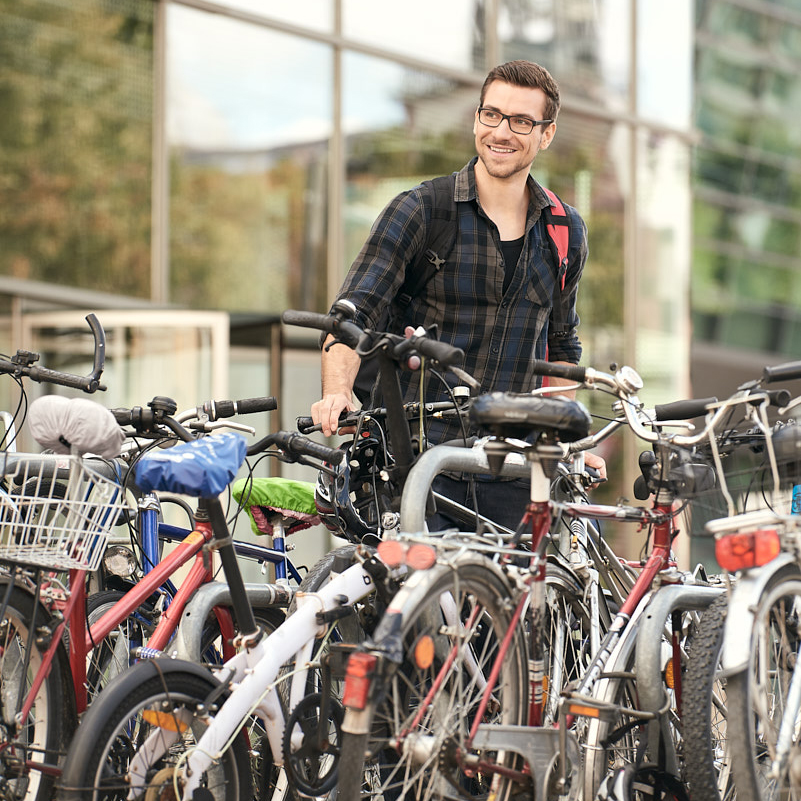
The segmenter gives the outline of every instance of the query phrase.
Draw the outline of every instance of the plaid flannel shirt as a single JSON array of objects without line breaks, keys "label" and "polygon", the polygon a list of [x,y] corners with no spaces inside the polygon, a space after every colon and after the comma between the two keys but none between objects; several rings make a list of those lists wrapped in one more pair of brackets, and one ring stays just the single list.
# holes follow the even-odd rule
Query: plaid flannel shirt
[{"label": "plaid flannel shirt", "polygon": [[[479,206],[475,180],[475,158],[456,174],[454,198],[458,208],[459,234],[445,266],[410,303],[396,328],[437,325],[439,338],[465,351],[464,369],[479,381],[482,391],[528,391],[539,385],[539,378],[530,372],[533,358],[578,363],[582,352],[576,331],[579,321],[576,309],[577,288],[587,257],[586,225],[576,210],[564,203],[570,222],[568,265],[564,289],[559,286],[556,266],[540,211],[551,202],[536,181],[528,176],[529,202],[523,248],[507,291],[503,293],[504,265],[498,229]],[[404,280],[406,270],[426,242],[427,226],[431,216],[431,196],[415,187],[396,196],[379,216],[336,297],[349,299],[357,308],[357,324],[374,329],[385,305],[395,297]],[[406,401],[414,400],[419,390],[419,372],[402,372],[400,378]],[[428,434],[433,442],[460,436],[458,424],[434,425]],[[447,392],[433,380],[426,384],[426,401],[447,399]],[[458,383],[454,376],[447,376],[452,385]]]}]

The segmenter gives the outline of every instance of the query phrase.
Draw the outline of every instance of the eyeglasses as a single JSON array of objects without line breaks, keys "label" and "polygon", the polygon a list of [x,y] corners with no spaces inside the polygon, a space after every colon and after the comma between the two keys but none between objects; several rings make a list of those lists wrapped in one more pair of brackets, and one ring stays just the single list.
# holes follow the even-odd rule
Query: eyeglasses
[{"label": "eyeglasses", "polygon": [[527,135],[531,133],[536,126],[549,124],[554,121],[550,119],[540,120],[534,120],[525,116],[503,114],[496,110],[485,107],[478,107],[478,114],[479,121],[486,126],[495,128],[499,126],[503,120],[507,120],[510,130],[515,133]]}]

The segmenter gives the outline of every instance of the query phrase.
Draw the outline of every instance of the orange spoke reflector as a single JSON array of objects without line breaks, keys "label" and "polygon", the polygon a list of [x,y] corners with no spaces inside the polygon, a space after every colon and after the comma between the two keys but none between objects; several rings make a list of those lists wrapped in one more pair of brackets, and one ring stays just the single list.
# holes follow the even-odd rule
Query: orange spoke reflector
[{"label": "orange spoke reflector", "polygon": [[664,675],[665,684],[669,689],[674,690],[675,688],[674,661],[675,660],[671,658],[668,662],[665,668]]},{"label": "orange spoke reflector", "polygon": [[568,708],[569,712],[575,715],[579,715],[587,717],[600,718],[600,713],[599,709],[593,707],[575,704],[570,704]]},{"label": "orange spoke reflector", "polygon": [[430,546],[423,544],[415,544],[410,546],[406,555],[406,562],[409,567],[418,570],[425,570],[431,568],[436,562],[437,555],[435,549]]},{"label": "orange spoke reflector", "polygon": [[150,725],[167,731],[176,732],[182,734],[189,728],[188,724],[178,719],[175,713],[169,712],[162,712],[155,710],[143,710],[142,715],[143,719]]},{"label": "orange spoke reflector", "polygon": [[435,651],[433,638],[427,634],[421,636],[416,643],[414,649],[414,657],[416,666],[421,669],[428,669],[434,661],[434,653]]}]

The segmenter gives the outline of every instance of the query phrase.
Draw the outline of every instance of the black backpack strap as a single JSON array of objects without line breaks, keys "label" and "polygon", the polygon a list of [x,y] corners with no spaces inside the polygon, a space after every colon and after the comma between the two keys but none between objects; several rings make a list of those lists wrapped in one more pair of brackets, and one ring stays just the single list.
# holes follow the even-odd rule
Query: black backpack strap
[{"label": "black backpack strap", "polygon": [[406,278],[395,299],[395,305],[399,312],[404,311],[413,298],[417,297],[428,283],[446,263],[453,249],[458,232],[458,209],[454,199],[455,183],[455,174],[424,181],[421,186],[432,194],[432,208],[426,241],[414,263],[407,267]]}]

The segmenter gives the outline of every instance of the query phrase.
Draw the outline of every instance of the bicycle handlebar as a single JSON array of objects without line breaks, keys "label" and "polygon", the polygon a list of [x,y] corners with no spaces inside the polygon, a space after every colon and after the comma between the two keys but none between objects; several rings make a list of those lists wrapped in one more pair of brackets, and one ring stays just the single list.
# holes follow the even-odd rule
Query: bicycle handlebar
[{"label": "bicycle handlebar", "polygon": [[51,383],[81,390],[90,394],[98,390],[104,391],[108,388],[99,381],[104,369],[106,340],[104,331],[95,314],[91,313],[85,316],[94,337],[94,347],[93,366],[91,372],[86,377],[42,367],[38,367],[33,364],[39,358],[39,354],[21,350],[10,360],[0,360],[0,373],[26,377],[38,383]]},{"label": "bicycle handlebar", "polygon": [[659,404],[654,407],[655,416],[657,421],[680,420],[688,420],[703,416],[707,413],[707,407],[711,404],[718,402],[718,397],[709,397],[701,399],[686,399],[663,404]]},{"label": "bicycle handlebar", "polygon": [[260,454],[275,445],[289,454],[309,457],[332,464],[339,464],[345,456],[345,452],[337,448],[332,448],[309,439],[298,433],[286,431],[280,431],[267,435],[247,449],[247,455],[252,456]]},{"label": "bicycle handlebar", "polygon": [[295,310],[287,310],[282,313],[282,320],[285,324],[316,329],[332,334],[342,343],[352,348],[361,356],[365,356],[377,344],[384,340],[390,346],[385,350],[392,360],[399,363],[416,353],[437,362],[446,368],[460,364],[464,358],[464,351],[447,343],[432,339],[426,336],[414,335],[407,337],[386,332],[378,332],[362,329],[356,324],[338,314],[329,315]]},{"label": "bicycle handlebar", "polygon": [[205,402],[200,408],[212,420],[217,420],[234,416],[248,414],[271,411],[277,409],[277,401],[275,397],[267,396],[234,401],[228,400],[216,401],[212,400]]},{"label": "bicycle handlebar", "polygon": [[774,366],[766,366],[763,370],[763,380],[767,383],[771,383],[782,380],[787,381],[801,378],[801,361],[793,361]]}]

